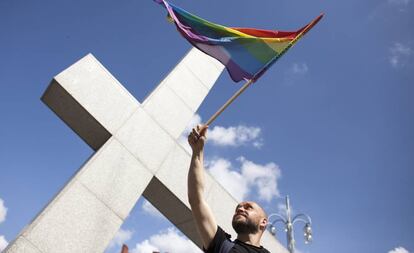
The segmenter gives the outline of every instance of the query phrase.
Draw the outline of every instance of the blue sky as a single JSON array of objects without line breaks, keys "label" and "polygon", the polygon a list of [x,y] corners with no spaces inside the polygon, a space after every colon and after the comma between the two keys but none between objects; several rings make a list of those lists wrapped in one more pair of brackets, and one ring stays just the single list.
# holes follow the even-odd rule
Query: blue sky
[{"label": "blue sky", "polygon": [[[175,4],[208,20],[228,26],[245,26],[269,29],[295,30],[322,12],[326,13],[324,19],[218,119],[207,149],[208,169],[223,182],[230,174],[237,178],[257,167],[267,172],[273,181],[265,198],[258,192],[257,181],[236,180],[235,184],[248,187],[239,197],[257,200],[271,213],[279,211],[284,195],[290,195],[294,211],[306,212],[313,218],[314,242],[306,247],[302,242],[301,226],[296,227],[298,246],[301,252],[326,253],[336,252],[399,253],[414,252],[414,189],[412,182],[414,175],[414,29],[414,0],[348,1],[313,0],[309,1],[271,1],[217,0],[201,1],[175,0]],[[46,0],[36,1],[2,0],[0,4],[0,200],[0,246],[12,240],[50,200],[94,152],[39,100],[53,76],[90,52],[141,102],[191,47],[165,19],[165,10],[150,0],[96,1],[58,1]],[[186,253],[193,249],[165,218],[160,217],[141,199],[131,213],[118,238],[137,252],[144,247],[164,249],[160,241],[181,241]],[[240,86],[231,82],[227,73],[223,73],[198,111],[200,119],[206,119]],[[223,134],[246,137],[221,143]],[[115,245],[107,252],[117,252],[119,245]],[[278,233],[281,242],[285,244],[285,235]],[[264,179],[257,171],[254,177]]]}]

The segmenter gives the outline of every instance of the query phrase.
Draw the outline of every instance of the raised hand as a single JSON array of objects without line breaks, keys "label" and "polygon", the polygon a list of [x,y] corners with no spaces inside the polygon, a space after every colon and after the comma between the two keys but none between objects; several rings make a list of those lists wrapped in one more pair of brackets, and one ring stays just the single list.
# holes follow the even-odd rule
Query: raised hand
[{"label": "raised hand", "polygon": [[188,141],[192,149],[193,153],[198,153],[202,151],[203,151],[204,145],[207,139],[207,132],[208,126],[206,125],[197,125],[195,128],[194,127],[188,137]]}]

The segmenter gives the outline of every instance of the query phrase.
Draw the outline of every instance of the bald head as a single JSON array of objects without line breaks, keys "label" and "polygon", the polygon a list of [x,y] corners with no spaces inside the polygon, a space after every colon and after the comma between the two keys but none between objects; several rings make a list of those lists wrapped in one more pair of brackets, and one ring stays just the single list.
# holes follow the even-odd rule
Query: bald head
[{"label": "bald head", "polygon": [[233,227],[238,234],[242,233],[247,234],[254,234],[259,232],[262,233],[266,229],[267,223],[267,214],[261,206],[255,202],[251,201],[246,201],[239,203],[236,207],[232,222]]},{"label": "bald head", "polygon": [[257,206],[262,216],[262,218],[268,219],[266,218],[268,218],[267,214],[263,208],[255,202],[252,202],[253,204]]},{"label": "bald head", "polygon": [[238,208],[243,207],[248,208],[252,208],[258,212],[263,218],[267,218],[267,215],[263,208],[260,205],[253,201],[244,201],[240,203],[236,206],[236,212]]}]

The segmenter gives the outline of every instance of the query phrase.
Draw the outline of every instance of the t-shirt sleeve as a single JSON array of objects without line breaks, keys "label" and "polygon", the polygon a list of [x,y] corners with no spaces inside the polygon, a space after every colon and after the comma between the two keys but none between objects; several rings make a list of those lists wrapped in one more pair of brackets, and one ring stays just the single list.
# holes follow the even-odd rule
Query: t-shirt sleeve
[{"label": "t-shirt sleeve", "polygon": [[208,248],[203,250],[205,251],[203,252],[210,253],[218,253],[222,247],[224,242],[229,241],[229,239],[232,237],[224,231],[219,225],[217,228],[217,231],[215,235]]}]

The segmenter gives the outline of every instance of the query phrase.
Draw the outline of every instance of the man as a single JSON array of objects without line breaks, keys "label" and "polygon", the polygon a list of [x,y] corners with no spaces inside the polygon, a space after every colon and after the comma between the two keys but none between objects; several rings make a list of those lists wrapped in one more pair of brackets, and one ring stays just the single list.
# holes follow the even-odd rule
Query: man
[{"label": "man", "polygon": [[237,239],[234,241],[230,241],[230,236],[226,233],[218,226],[210,208],[205,200],[203,196],[204,190],[204,168],[203,164],[204,154],[204,145],[206,141],[207,126],[198,125],[188,136],[188,141],[192,149],[192,157],[188,177],[188,196],[196,226],[202,240],[204,251],[208,253],[268,253],[270,252],[261,246],[260,241],[267,224],[267,216],[263,209],[255,202],[242,202],[237,205],[235,211],[232,221],[232,225],[237,234]]}]

